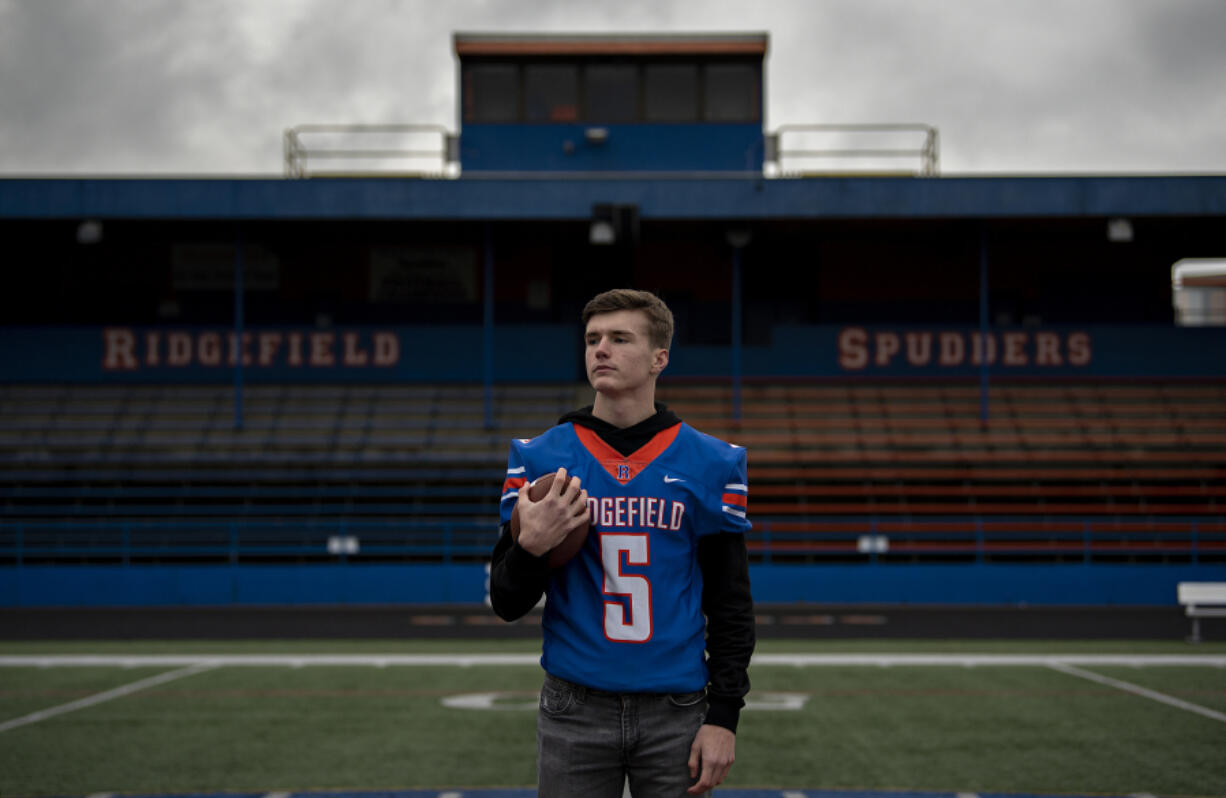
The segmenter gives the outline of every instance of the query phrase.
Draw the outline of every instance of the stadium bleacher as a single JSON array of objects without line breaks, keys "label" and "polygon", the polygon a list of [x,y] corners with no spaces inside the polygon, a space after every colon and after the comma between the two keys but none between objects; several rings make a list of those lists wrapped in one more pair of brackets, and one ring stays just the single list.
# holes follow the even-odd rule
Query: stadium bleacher
[{"label": "stadium bleacher", "polygon": [[[482,559],[488,551],[509,438],[535,434],[567,410],[591,400],[586,385],[499,386],[492,428],[486,428],[481,386],[250,386],[243,395],[243,427],[235,429],[233,389],[226,386],[7,386],[0,388],[1,544],[9,562],[315,561],[342,558],[437,561]],[[747,385],[741,420],[733,420],[731,388],[723,384],[662,384],[660,397],[694,426],[750,448],[751,510],[757,526],[750,552],[760,562],[897,561],[1222,561],[1226,555],[1226,386],[1214,383],[1017,383],[992,386],[989,420],[981,421],[979,389],[974,384],[889,383]]]},{"label": "stadium bleacher", "polygon": [[[225,387],[138,386],[120,387],[4,387],[0,447],[6,467],[2,485],[4,547],[25,561],[231,560],[257,558],[292,560],[330,557],[329,538],[360,535],[363,557],[424,558],[478,557],[488,554],[491,512],[500,487],[508,433],[484,428],[480,387],[251,387],[245,391],[242,429],[235,429],[233,392]],[[574,389],[524,387],[498,396],[498,429],[547,425],[574,402]]]},{"label": "stadium bleacher", "polygon": [[752,510],[765,537],[755,547],[763,557],[866,557],[915,560],[1083,559],[1191,561],[1223,554],[1222,500],[1226,495],[1224,389],[1214,384],[1015,383],[992,386],[988,421],[981,420],[979,386],[963,384],[849,384],[844,385],[752,387],[742,397],[748,411],[739,425],[728,422],[730,401],[725,390],[699,389],[675,404],[680,412],[715,432],[751,447]]}]

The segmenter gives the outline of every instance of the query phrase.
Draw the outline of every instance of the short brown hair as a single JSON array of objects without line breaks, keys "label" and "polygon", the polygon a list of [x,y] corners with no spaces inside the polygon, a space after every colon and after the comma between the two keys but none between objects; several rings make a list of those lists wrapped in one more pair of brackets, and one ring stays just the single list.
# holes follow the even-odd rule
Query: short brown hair
[{"label": "short brown hair", "polygon": [[673,314],[664,302],[653,293],[631,289],[613,289],[597,295],[587,303],[582,314],[582,320],[585,330],[591,318],[596,315],[624,310],[641,310],[646,314],[648,321],[648,335],[651,345],[657,349],[669,349],[674,330]]}]

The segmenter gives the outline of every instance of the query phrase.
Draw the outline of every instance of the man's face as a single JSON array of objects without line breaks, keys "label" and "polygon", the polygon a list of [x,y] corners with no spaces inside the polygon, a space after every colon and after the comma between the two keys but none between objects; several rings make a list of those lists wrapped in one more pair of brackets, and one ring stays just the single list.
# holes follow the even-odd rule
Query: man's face
[{"label": "man's face", "polygon": [[638,389],[655,378],[668,363],[668,350],[654,348],[648,337],[648,321],[645,313],[637,310],[623,310],[593,316],[589,321],[585,333],[585,363],[588,379],[596,390],[607,395],[615,395]]}]

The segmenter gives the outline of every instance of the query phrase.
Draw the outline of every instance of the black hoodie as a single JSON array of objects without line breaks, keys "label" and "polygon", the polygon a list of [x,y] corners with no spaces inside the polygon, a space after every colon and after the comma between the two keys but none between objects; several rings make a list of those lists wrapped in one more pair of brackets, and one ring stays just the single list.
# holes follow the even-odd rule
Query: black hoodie
[{"label": "black hoodie", "polygon": [[[709,673],[707,722],[735,731],[749,686],[747,670],[755,644],[755,626],[744,534],[722,532],[700,537],[697,552],[699,566],[703,576],[702,608],[707,620],[707,661]],[[491,602],[497,615],[507,621],[518,619],[536,606],[548,586],[549,572],[546,555],[536,557],[512,542],[508,525],[504,524],[492,556],[490,586]],[[641,448],[659,432],[680,422],[679,418],[663,404],[657,402],[655,415],[624,430],[594,417],[591,405],[563,415],[558,423],[573,423],[590,429],[624,457]]]}]

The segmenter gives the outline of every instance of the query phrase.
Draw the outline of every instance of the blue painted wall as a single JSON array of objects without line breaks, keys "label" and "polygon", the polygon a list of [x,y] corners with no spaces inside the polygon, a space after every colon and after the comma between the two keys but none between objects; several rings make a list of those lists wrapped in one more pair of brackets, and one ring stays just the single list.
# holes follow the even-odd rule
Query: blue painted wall
[{"label": "blue painted wall", "polygon": [[[484,564],[370,564],[348,563],[290,565],[121,565],[11,566],[0,568],[0,606],[177,606],[341,604],[483,603],[488,590]],[[781,602],[1084,606],[1105,605],[1176,605],[1176,584],[1181,581],[1226,581],[1226,565],[1127,565],[1082,563],[1053,565],[997,564],[931,565],[901,564],[821,565],[751,565],[752,588],[757,602]]]},{"label": "blue painted wall", "polygon": [[[245,332],[243,380],[247,382],[344,383],[482,382],[483,330],[478,325],[426,326],[315,328],[247,328]],[[222,383],[234,380],[234,352],[231,329],[192,327],[83,327],[75,328],[0,328],[0,381],[15,383],[46,382],[100,383],[113,382]],[[565,382],[579,378],[582,357],[578,325],[516,325],[499,328],[494,341],[494,380],[508,382]],[[524,359],[524,352],[550,352],[552,357]]]},{"label": "blue painted wall", "polygon": [[412,603],[481,603],[486,593],[483,565],[405,564],[359,564],[336,563],[300,565],[126,565],[22,566],[0,568],[0,606],[187,606]]},{"label": "blue painted wall", "polygon": [[556,179],[538,177],[502,177],[436,180],[380,178],[289,180],[279,178],[215,179],[50,179],[0,178],[0,219],[356,219],[440,219],[455,220],[590,219],[593,203],[638,204],[641,219],[898,219],[1150,216],[1167,218],[1226,215],[1226,176],[968,177],[842,177],[791,179],[670,177],[628,179],[624,176]]},{"label": "blue painted wall", "polygon": [[857,565],[777,565],[750,567],[755,600],[771,602],[950,604],[1079,606],[1118,605],[1176,605],[1176,584],[1181,581],[1221,581],[1226,579],[1226,565],[1096,564],[979,564],[949,565],[879,564]]},{"label": "blue painted wall", "polygon": [[[986,344],[979,343],[979,330],[963,327],[927,327],[900,325],[776,325],[770,346],[746,346],[743,351],[743,374],[748,377],[874,377],[967,378],[979,375],[979,352],[983,352],[993,377],[1139,377],[1144,378],[1187,377],[1226,378],[1226,328],[1186,328],[1158,325],[1102,325],[990,328]],[[727,376],[731,363],[729,347],[676,347],[670,354],[669,376]]]},{"label": "blue painted wall", "polygon": [[[761,172],[763,165],[763,137],[760,124],[626,124],[618,125],[558,124],[468,124],[464,126],[459,142],[464,174],[488,172],[603,172],[682,171],[699,173],[724,171]],[[607,132],[607,138],[597,142],[589,141],[584,132],[592,128],[599,128]]]},{"label": "blue painted wall", "polygon": [[[341,383],[482,382],[482,328],[456,325],[415,327],[253,328],[246,330],[244,381]],[[15,383],[67,381],[77,383],[134,382],[225,383],[234,379],[229,330],[222,328],[0,328],[0,381]],[[987,351],[993,377],[1173,377],[1226,378],[1226,328],[1184,328],[1138,325],[992,329]],[[895,326],[858,327],[778,325],[770,345],[745,347],[742,373],[749,378],[949,377],[966,378],[978,376],[978,330]],[[565,382],[582,380],[579,324],[496,326],[493,379],[500,382]],[[727,378],[732,364],[729,347],[675,346],[665,376]],[[523,359],[524,351],[549,352],[549,357]],[[177,348],[180,364],[172,363]]]}]

